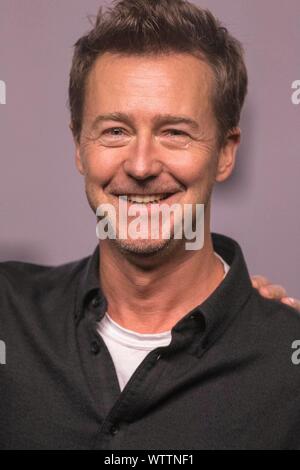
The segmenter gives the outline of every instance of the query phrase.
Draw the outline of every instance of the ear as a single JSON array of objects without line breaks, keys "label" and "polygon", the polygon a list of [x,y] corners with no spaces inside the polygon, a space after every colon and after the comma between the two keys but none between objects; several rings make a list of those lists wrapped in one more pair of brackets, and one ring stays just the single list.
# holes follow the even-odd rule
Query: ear
[{"label": "ear", "polygon": [[80,151],[80,143],[78,138],[76,138],[74,133],[72,123],[70,123],[69,126],[73,136],[73,139],[75,147],[75,162],[78,172],[83,175],[85,174],[83,160]]},{"label": "ear", "polygon": [[225,142],[219,152],[219,156],[217,169],[215,179],[218,182],[222,182],[226,180],[231,174],[233,170],[235,165],[236,155],[240,142],[241,138],[241,132],[240,128],[235,128],[230,130],[226,137]]},{"label": "ear", "polygon": [[81,175],[85,175],[85,171],[83,159],[81,154],[79,142],[77,141],[75,141],[75,161],[77,169]]}]

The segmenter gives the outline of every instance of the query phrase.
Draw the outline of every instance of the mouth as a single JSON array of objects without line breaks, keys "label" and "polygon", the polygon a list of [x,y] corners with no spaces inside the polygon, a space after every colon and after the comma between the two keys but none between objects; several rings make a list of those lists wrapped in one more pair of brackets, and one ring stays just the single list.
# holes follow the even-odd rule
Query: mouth
[{"label": "mouth", "polygon": [[130,204],[130,203],[139,204],[158,204],[162,202],[163,201],[165,201],[175,194],[176,193],[163,193],[159,194],[139,195],[130,194],[124,195],[119,195],[119,199],[126,201]]}]

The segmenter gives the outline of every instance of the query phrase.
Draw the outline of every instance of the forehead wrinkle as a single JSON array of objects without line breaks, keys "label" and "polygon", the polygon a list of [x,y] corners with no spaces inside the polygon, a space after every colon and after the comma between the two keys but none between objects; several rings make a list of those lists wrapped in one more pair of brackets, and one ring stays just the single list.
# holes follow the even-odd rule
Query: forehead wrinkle
[{"label": "forehead wrinkle", "polygon": [[[193,57],[191,62],[187,60],[187,70],[192,72],[196,80],[192,80],[192,87],[199,97],[199,105],[196,109],[194,104],[190,110],[196,119],[201,117],[197,111],[201,108],[206,114],[209,109],[211,115],[211,106],[212,90],[214,87],[213,72],[208,64],[200,60]],[[161,74],[149,69],[149,64],[138,63],[138,68],[148,73],[144,77],[140,76],[132,76],[131,64],[130,61],[125,66],[125,73],[127,72],[132,85],[135,81],[136,86],[132,86],[130,92],[130,98],[129,103],[138,105],[139,101],[135,103],[136,99],[143,99],[149,102],[153,97],[152,95],[148,96],[149,91],[146,86],[142,87],[146,80],[148,84],[150,77],[158,78],[158,82],[160,82],[160,75],[164,76],[163,71]],[[110,81],[106,73],[110,68],[111,63],[101,63],[101,58],[97,65],[101,64],[100,68],[96,66],[92,71],[89,77],[89,90],[92,95],[96,92],[101,91],[97,86],[97,82],[102,80],[102,85],[104,89],[111,86],[121,88],[122,83],[119,79]],[[130,109],[127,116],[122,116],[122,119],[116,118],[111,120],[120,120],[130,125],[134,124],[134,120],[133,116],[130,116]],[[172,88],[178,98],[177,91],[180,92],[179,86],[182,90],[182,80],[179,84],[175,81]],[[165,88],[165,84],[157,83],[153,93],[157,97],[159,87],[160,88]],[[157,126],[159,121],[162,123],[163,119],[158,116],[153,119],[157,119]],[[112,105],[117,104],[114,99],[112,95]],[[192,60],[197,60],[197,67],[191,67],[196,63]],[[180,106],[182,109],[179,113],[185,114],[185,110]],[[183,58],[179,57],[179,63],[184,62]],[[142,88],[144,92],[142,97],[140,91]],[[104,73],[104,77],[101,72],[101,68]],[[166,104],[163,99],[162,105]],[[165,92],[163,92],[163,96],[165,96]],[[155,111],[154,107],[151,111]],[[156,102],[155,104],[160,104]]]}]

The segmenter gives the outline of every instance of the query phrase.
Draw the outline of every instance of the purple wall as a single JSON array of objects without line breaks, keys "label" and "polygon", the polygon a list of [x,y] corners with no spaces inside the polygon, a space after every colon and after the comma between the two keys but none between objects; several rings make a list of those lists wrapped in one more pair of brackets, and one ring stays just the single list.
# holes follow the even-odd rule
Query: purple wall
[{"label": "purple wall", "polygon": [[[68,76],[72,52],[72,45],[79,36],[90,28],[87,15],[95,14],[101,2],[94,0],[0,0],[0,79],[6,83],[6,104],[0,104],[1,171],[0,176],[0,260],[16,259],[49,264],[57,264],[82,257],[90,253],[97,244],[94,217],[86,201],[82,179],[75,170],[73,143],[68,127],[69,117],[66,105]],[[300,0],[251,0],[204,0],[196,3],[211,9],[244,44],[250,79],[249,93],[242,120],[243,142],[240,149],[235,173],[229,181],[217,187],[214,197],[212,229],[238,239],[243,249],[251,274],[261,273],[286,286],[290,294],[299,297],[300,253],[299,183],[300,179],[300,105],[293,105],[291,99],[293,82],[300,79]]]}]

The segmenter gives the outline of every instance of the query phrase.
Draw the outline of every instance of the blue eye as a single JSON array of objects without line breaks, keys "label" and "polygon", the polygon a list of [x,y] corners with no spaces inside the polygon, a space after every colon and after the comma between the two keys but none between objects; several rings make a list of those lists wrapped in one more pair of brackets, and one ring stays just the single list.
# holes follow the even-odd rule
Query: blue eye
[{"label": "blue eye", "polygon": [[173,133],[173,135],[182,136],[187,136],[189,135],[185,132],[177,129],[170,129],[165,132],[167,133]]},{"label": "blue eye", "polygon": [[[117,136],[121,135],[120,132],[123,132],[122,128],[116,127],[112,128],[110,128],[105,130],[103,133],[107,135],[107,134],[115,136]],[[116,133],[117,132],[119,133]]]},{"label": "blue eye", "polygon": [[126,145],[130,142],[131,137],[123,128],[119,127],[114,127],[112,128],[104,129],[99,138],[100,143],[105,146],[110,147],[118,147]]},{"label": "blue eye", "polygon": [[159,138],[162,144],[172,149],[185,149],[191,142],[191,136],[187,133],[181,130],[177,129],[168,129],[164,131],[163,131]]}]

